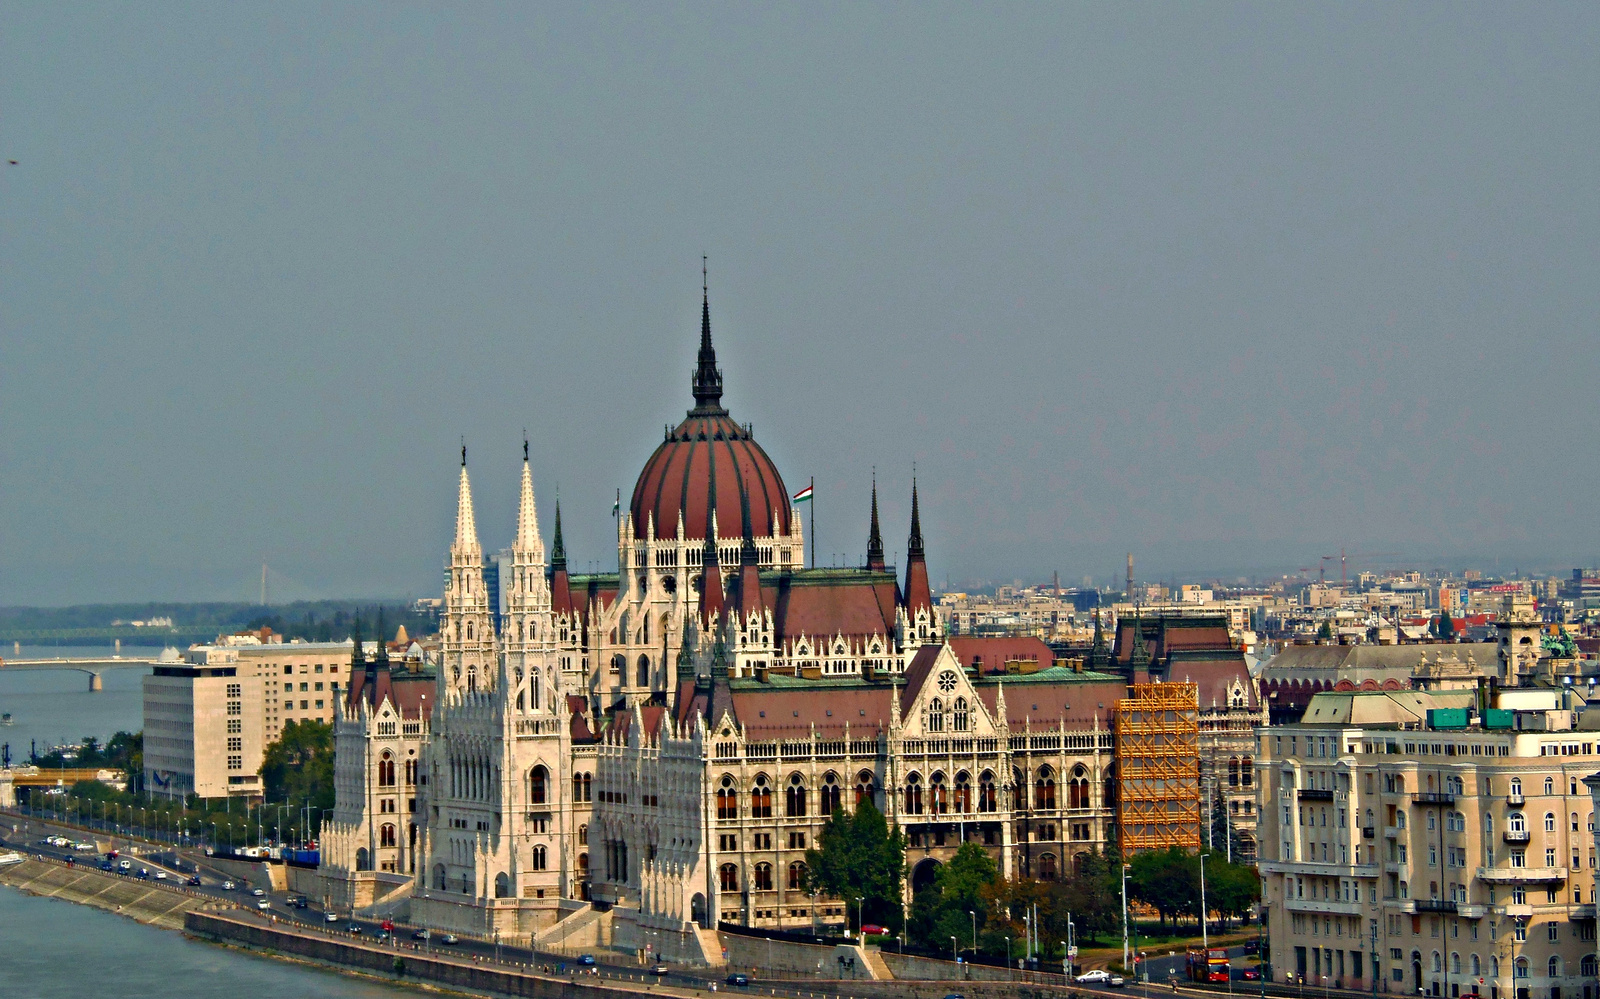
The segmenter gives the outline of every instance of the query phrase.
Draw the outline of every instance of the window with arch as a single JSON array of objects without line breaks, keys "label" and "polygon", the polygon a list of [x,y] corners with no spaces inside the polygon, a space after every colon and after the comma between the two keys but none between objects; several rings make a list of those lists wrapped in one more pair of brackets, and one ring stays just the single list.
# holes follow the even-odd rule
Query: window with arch
[{"label": "window with arch", "polygon": [[499,898],[507,898],[511,895],[509,878],[504,872],[496,875],[494,886],[494,897]]},{"label": "window with arch", "polygon": [[1091,807],[1090,796],[1090,784],[1087,771],[1080,763],[1074,768],[1068,789],[1069,797],[1068,806],[1073,809],[1084,809]]},{"label": "window with arch", "polygon": [[1239,760],[1236,756],[1229,759],[1228,770],[1228,775],[1229,785],[1233,787],[1239,786],[1240,780],[1240,773]]},{"label": "window with arch", "polygon": [[1442,962],[1440,953],[1436,951],[1431,954],[1432,971],[1438,973],[1442,971]]},{"label": "window with arch", "polygon": [[647,687],[651,685],[650,666],[650,660],[648,656],[644,655],[640,655],[637,662],[636,671],[636,686],[641,687]]},{"label": "window with arch", "polygon": [[929,779],[929,814],[946,814],[948,810],[948,790],[946,784],[946,778],[944,772],[935,772]]},{"label": "window with arch", "polygon": [[841,809],[842,788],[839,784],[837,774],[829,770],[824,776],[819,805],[821,814],[829,816]]},{"label": "window with arch", "polygon": [[953,812],[965,814],[972,811],[972,798],[970,776],[967,771],[960,771],[956,776],[952,807]]},{"label": "window with arch", "polygon": [[1577,832],[1580,830],[1579,823],[1579,818],[1577,813],[1570,813],[1570,831]]},{"label": "window with arch", "polygon": [[1530,965],[1527,957],[1520,957],[1515,960],[1513,973],[1515,978],[1520,979],[1524,979],[1529,977],[1529,969]]},{"label": "window with arch", "polygon": [[979,781],[978,812],[994,812],[997,807],[997,792],[993,772],[985,769],[980,776]]},{"label": "window with arch", "polygon": [[923,814],[923,789],[920,775],[913,771],[906,779],[905,794],[905,810],[907,814],[918,815]]},{"label": "window with arch", "polygon": [[547,803],[548,791],[548,769],[541,764],[536,766],[530,771],[528,788],[530,804],[541,805]]},{"label": "window with arch", "polygon": [[926,731],[933,733],[943,732],[944,728],[944,709],[942,699],[935,697],[929,703],[926,718]]},{"label": "window with arch", "polygon": [[1039,876],[1041,880],[1050,881],[1056,880],[1058,875],[1056,856],[1052,853],[1043,853],[1039,859]]},{"label": "window with arch", "polygon": [[1599,962],[1594,954],[1588,954],[1583,957],[1580,965],[1581,973],[1585,978],[1593,978],[1600,974],[1600,960]]},{"label": "window with arch", "polygon": [[789,863],[787,885],[789,890],[803,890],[807,865],[799,861]]},{"label": "window with arch", "polygon": [[1056,808],[1055,793],[1055,782],[1053,769],[1048,766],[1043,766],[1038,769],[1035,787],[1035,806],[1040,809],[1052,809]]},{"label": "window with arch", "polygon": [[1520,797],[1523,793],[1522,781],[1520,777],[1513,777],[1510,782],[1509,795],[1513,797]]},{"label": "window with arch", "polygon": [[789,817],[804,817],[806,813],[807,796],[804,778],[798,773],[793,773],[790,778],[785,791],[785,814]]},{"label": "window with arch", "polygon": [[395,761],[392,753],[386,750],[381,755],[378,770],[378,782],[381,787],[392,787],[396,784],[395,776],[396,772]]},{"label": "window with arch", "polygon": [[396,846],[396,827],[392,824],[383,824],[380,830],[380,847],[392,847]]},{"label": "window with arch", "polygon": [[580,825],[578,829],[578,841],[579,845],[588,845],[588,827],[586,823]]},{"label": "window with arch", "polygon": [[577,862],[578,870],[583,873],[587,873],[589,869],[589,854],[585,852],[578,853]]},{"label": "window with arch", "polygon": [[1554,778],[1547,776],[1544,780],[1544,794],[1549,795],[1554,794],[1555,788]]},{"label": "window with arch", "polygon": [[1551,956],[1548,961],[1547,969],[1549,977],[1554,978],[1560,977],[1562,973],[1562,964],[1560,956]]},{"label": "window with arch", "polygon": [[752,817],[759,818],[772,818],[772,789],[765,774],[758,774],[751,792]]},{"label": "window with arch", "polygon": [[736,865],[730,863],[721,865],[719,869],[719,879],[720,889],[725,892],[736,892],[738,888],[738,871]]},{"label": "window with arch", "polygon": [[716,792],[717,819],[736,819],[738,815],[737,790],[733,777],[729,775],[724,775]]},{"label": "window with arch", "polygon": [[1470,956],[1469,968],[1470,966],[1470,974],[1476,977],[1482,975],[1480,956],[1475,953]]},{"label": "window with arch", "polygon": [[1512,812],[1507,818],[1507,826],[1509,831],[1515,833],[1527,832],[1525,816],[1520,812]]},{"label": "window with arch", "polygon": [[1459,953],[1451,953],[1450,958],[1451,974],[1460,974],[1462,969],[1461,965],[1461,961]]},{"label": "window with arch", "polygon": [[870,802],[874,800],[873,793],[874,783],[873,776],[871,771],[864,770],[858,773],[855,784],[855,804],[858,808],[863,802]]},{"label": "window with arch", "polygon": [[1545,817],[1544,824],[1546,832],[1554,832],[1556,823],[1555,817],[1554,813],[1547,813]]},{"label": "window with arch", "polygon": [[773,889],[772,874],[772,867],[770,863],[762,862],[756,865],[753,872],[754,876],[754,889],[760,891],[769,891]]},{"label": "window with arch", "polygon": [[963,697],[958,697],[954,702],[952,714],[952,732],[966,732],[969,727],[969,706],[967,700]]},{"label": "window with arch", "polygon": [[577,802],[586,802],[592,800],[592,775],[588,773],[579,773],[573,775],[573,799]]},{"label": "window with arch", "polygon": [[435,890],[443,891],[446,890],[446,874],[444,864],[436,864],[433,869],[433,886]]},{"label": "window with arch", "polygon": [[547,865],[547,848],[543,845],[534,845],[532,853],[532,869],[538,871],[542,871],[546,869]]}]

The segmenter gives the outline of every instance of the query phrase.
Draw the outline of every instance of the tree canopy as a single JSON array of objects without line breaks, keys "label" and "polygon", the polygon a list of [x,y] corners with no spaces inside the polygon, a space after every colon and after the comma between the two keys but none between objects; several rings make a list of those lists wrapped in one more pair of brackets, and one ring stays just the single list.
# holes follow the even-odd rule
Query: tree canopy
[{"label": "tree canopy", "polygon": [[905,875],[905,842],[898,830],[891,834],[886,820],[870,801],[864,799],[851,814],[836,809],[817,838],[817,846],[806,853],[806,890],[824,893],[847,902],[847,918],[851,926],[857,925],[858,911],[855,898],[863,898],[858,917],[863,921],[885,925],[898,932],[901,927],[901,893]]},{"label": "tree canopy", "polygon": [[917,894],[913,901],[907,933],[911,939],[930,949],[946,949],[952,936],[956,937],[960,948],[969,950],[974,947],[974,924],[981,933],[987,925],[991,909],[992,887],[1001,881],[1001,874],[993,858],[977,843],[965,842],[950,861],[939,868],[932,883]]},{"label": "tree canopy", "polygon": [[287,721],[278,740],[270,744],[265,751],[261,772],[267,800],[302,802],[318,809],[332,808],[334,804],[333,766],[334,750],[331,724],[313,719]]},{"label": "tree canopy", "polygon": [[[1129,896],[1156,909],[1163,923],[1182,915],[1198,917],[1200,904],[1200,864],[1198,855],[1175,846],[1163,851],[1148,851],[1136,854],[1130,863]],[[1259,896],[1259,878],[1254,869],[1245,865],[1228,863],[1221,854],[1212,851],[1206,862],[1206,903],[1208,908],[1225,916],[1242,916]]]}]

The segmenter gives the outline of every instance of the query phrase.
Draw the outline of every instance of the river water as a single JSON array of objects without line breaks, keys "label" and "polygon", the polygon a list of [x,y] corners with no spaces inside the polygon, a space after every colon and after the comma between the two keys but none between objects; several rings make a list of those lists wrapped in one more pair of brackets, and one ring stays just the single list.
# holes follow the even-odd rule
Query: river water
[{"label": "river water", "polygon": [[119,999],[225,999],[316,996],[325,999],[417,999],[418,992],[244,953],[188,939],[175,931],[153,928],[114,914],[56,899],[34,897],[0,886],[0,995],[12,999],[82,999],[87,996],[107,996]]},{"label": "river water", "polygon": [[[40,752],[63,743],[77,744],[88,735],[104,741],[119,730],[138,731],[142,728],[142,681],[152,668],[148,666],[114,666],[102,670],[103,690],[90,693],[87,674],[72,669],[0,669],[0,713],[11,713],[12,725],[0,727],[0,743],[9,744],[13,762],[26,762],[31,743],[37,742]],[[107,648],[45,647],[23,646],[19,655],[9,646],[0,649],[6,659],[111,657]],[[127,658],[154,658],[162,650],[124,646],[121,654]]]}]

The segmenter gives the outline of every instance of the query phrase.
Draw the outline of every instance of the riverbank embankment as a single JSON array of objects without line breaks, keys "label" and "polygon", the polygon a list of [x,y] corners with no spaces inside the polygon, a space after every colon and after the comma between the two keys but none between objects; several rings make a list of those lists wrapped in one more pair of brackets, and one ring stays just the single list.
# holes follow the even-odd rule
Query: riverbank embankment
[{"label": "riverbank embankment", "polygon": [[182,930],[188,913],[219,906],[215,899],[188,892],[182,888],[103,872],[93,868],[28,858],[21,863],[0,867],[0,883],[34,895],[58,898],[120,914],[146,924],[168,929]]}]

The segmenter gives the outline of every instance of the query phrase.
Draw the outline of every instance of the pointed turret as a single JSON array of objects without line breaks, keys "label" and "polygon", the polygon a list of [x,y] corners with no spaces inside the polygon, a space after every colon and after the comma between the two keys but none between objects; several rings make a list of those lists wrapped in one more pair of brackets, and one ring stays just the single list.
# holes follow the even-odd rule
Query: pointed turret
[{"label": "pointed turret", "polygon": [[385,627],[383,610],[381,605],[378,612],[377,629],[375,634],[376,646],[375,663],[379,669],[387,669],[389,665],[389,656],[385,634]]},{"label": "pointed turret", "polygon": [[1104,671],[1111,659],[1105,640],[1100,610],[1097,606],[1094,612],[1094,631],[1093,640],[1088,658],[1088,668],[1092,671]]},{"label": "pointed turret", "polygon": [[1149,681],[1149,669],[1151,662],[1151,657],[1144,640],[1141,615],[1136,607],[1129,661],[1129,666],[1132,682],[1144,683]]},{"label": "pointed turret", "polygon": [[476,530],[470,484],[466,463],[466,448],[463,444],[461,451],[462,458],[458,494],[458,509],[455,538],[453,548],[460,553],[481,552],[481,548]]},{"label": "pointed turret", "polygon": [[726,413],[720,403],[723,382],[722,374],[717,366],[715,353],[712,342],[709,312],[708,285],[705,279],[705,268],[703,259],[703,305],[701,338],[696,367],[692,380],[692,387],[696,405],[692,413],[708,415]]},{"label": "pointed turret", "polygon": [[705,533],[705,540],[702,557],[702,577],[699,608],[701,622],[709,625],[714,618],[722,614],[724,607],[724,593],[721,575],[715,511],[716,503],[715,450],[711,454],[711,471]]},{"label": "pointed turret", "polygon": [[931,589],[926,570],[924,546],[920,522],[920,513],[917,486],[914,478],[912,504],[911,527],[907,552],[907,569],[905,593],[907,614],[915,615],[918,610],[932,611]]},{"label": "pointed turret", "polygon": [[884,547],[880,529],[878,505],[875,478],[874,474],[872,483],[870,525],[869,538],[867,552],[867,565],[869,569],[881,570],[885,568]]},{"label": "pointed turret", "polygon": [[542,561],[543,549],[538,527],[536,506],[531,474],[529,455],[529,443],[524,440],[524,461],[521,478],[517,534],[514,544],[516,550],[533,553],[536,561]]},{"label": "pointed turret", "polygon": [[741,486],[741,509],[743,525],[743,537],[740,556],[739,611],[746,618],[753,613],[760,614],[764,608],[759,575],[759,556],[752,531],[748,491]]},{"label": "pointed turret", "polygon": [[556,503],[550,569],[551,605],[555,614],[572,615],[575,609],[572,599],[566,552],[563,540],[560,503],[558,498]]}]

